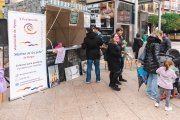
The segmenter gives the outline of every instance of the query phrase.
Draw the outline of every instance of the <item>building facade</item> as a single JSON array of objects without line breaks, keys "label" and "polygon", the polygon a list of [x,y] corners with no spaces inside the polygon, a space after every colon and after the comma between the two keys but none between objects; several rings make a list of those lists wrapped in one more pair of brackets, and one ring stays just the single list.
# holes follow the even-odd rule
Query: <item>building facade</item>
[{"label": "building facade", "polygon": [[[139,22],[138,24],[139,28],[139,32],[143,34],[144,33],[148,34],[146,33],[149,31],[147,30],[152,31],[150,26],[148,24],[148,16],[151,15],[158,15],[159,8],[158,3],[154,2],[152,3],[144,4],[140,4],[139,7]],[[176,13],[180,14],[180,0],[166,0],[162,2],[162,14],[169,13]],[[148,27],[148,25],[149,26],[149,30]]]},{"label": "building facade", "polygon": [[4,17],[3,16],[2,11],[4,9],[2,9],[5,4],[5,1],[4,0],[0,0],[0,18]]}]

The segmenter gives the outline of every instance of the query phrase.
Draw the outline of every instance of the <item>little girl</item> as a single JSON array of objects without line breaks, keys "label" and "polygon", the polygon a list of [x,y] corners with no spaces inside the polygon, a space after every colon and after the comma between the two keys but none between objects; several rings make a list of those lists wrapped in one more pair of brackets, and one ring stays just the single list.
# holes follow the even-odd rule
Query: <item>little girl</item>
[{"label": "little girl", "polygon": [[172,109],[173,108],[169,106],[171,91],[173,88],[173,83],[174,79],[178,78],[177,77],[175,73],[171,68],[171,67],[173,64],[172,60],[168,59],[164,61],[164,65],[156,70],[156,73],[160,75],[160,76],[157,83],[159,87],[159,94],[156,100],[155,107],[159,107],[160,99],[164,92],[166,93],[166,99],[165,110],[167,111],[171,111]]}]

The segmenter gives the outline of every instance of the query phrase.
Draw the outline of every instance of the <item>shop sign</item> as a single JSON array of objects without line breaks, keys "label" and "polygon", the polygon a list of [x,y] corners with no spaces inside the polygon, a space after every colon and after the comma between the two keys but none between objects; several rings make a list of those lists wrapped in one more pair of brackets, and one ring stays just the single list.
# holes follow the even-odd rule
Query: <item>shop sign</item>
[{"label": "shop sign", "polygon": [[[68,9],[72,9],[82,11],[86,12],[85,11],[87,12],[88,8],[87,10],[87,7],[81,4],[78,4],[66,2],[57,0],[48,0],[46,4],[49,5],[54,5],[52,6],[60,7]],[[43,5],[45,4],[43,3],[42,3]]]},{"label": "shop sign", "polygon": [[159,2],[163,0],[138,0],[139,5],[140,4],[144,4],[154,2]]},{"label": "shop sign", "polygon": [[21,12],[8,11],[8,21],[9,53],[9,57],[10,79],[10,100],[12,100],[38,91],[47,88],[47,83],[46,62],[46,19],[45,15]]}]

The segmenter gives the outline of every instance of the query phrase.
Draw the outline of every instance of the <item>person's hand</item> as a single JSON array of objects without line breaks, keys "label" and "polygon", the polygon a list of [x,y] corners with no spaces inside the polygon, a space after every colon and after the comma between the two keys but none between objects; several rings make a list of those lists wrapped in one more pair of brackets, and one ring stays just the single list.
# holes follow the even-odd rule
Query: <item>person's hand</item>
[{"label": "person's hand", "polygon": [[122,48],[126,47],[126,45],[122,45]]}]

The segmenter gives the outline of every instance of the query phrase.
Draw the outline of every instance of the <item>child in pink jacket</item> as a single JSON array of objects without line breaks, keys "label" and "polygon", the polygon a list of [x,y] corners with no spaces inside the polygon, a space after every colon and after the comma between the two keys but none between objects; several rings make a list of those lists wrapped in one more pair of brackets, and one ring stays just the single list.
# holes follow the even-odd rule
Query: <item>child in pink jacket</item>
[{"label": "child in pink jacket", "polygon": [[156,100],[155,107],[159,107],[159,105],[161,97],[164,93],[165,91],[166,95],[166,99],[165,110],[167,111],[171,111],[172,109],[173,108],[169,106],[171,91],[173,88],[173,82],[177,77],[175,73],[171,68],[171,67],[173,64],[172,60],[168,59],[166,61],[165,59],[164,65],[156,70],[156,73],[159,74],[160,77],[159,78],[157,83],[159,87],[159,95]]}]

